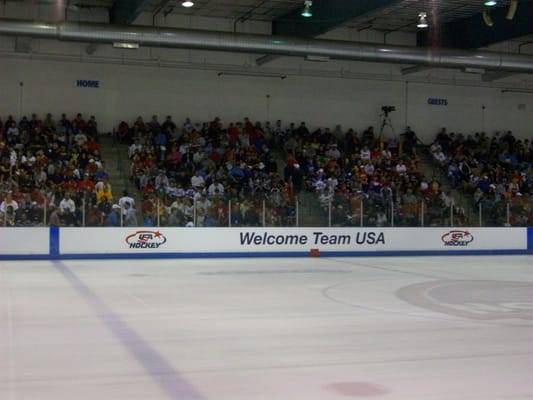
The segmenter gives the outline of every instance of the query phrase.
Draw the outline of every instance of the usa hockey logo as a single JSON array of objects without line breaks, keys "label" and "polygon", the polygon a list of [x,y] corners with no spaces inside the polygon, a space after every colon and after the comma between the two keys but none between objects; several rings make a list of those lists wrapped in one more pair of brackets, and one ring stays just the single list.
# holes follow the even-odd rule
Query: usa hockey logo
[{"label": "usa hockey logo", "polygon": [[399,298],[411,304],[434,311],[458,317],[480,320],[520,319],[533,321],[533,303],[531,297],[533,285],[528,282],[473,280],[453,280],[447,279],[418,283],[401,288],[396,293]]},{"label": "usa hockey logo", "polygon": [[469,231],[459,230],[451,230],[440,237],[445,246],[453,247],[460,246],[468,246],[474,239],[473,235]]},{"label": "usa hockey logo", "polygon": [[125,241],[128,245],[130,249],[146,249],[151,248],[156,249],[163,245],[167,240],[165,236],[161,232],[157,231],[141,230],[129,235],[125,239]]}]

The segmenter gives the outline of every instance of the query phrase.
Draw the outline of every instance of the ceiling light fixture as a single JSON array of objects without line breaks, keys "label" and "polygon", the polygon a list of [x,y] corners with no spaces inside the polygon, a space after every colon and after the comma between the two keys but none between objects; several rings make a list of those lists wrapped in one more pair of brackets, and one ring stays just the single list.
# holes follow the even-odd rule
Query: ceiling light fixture
[{"label": "ceiling light fixture", "polygon": [[287,78],[287,76],[283,74],[271,73],[266,73],[249,71],[249,72],[230,71],[227,71],[223,72],[218,72],[217,76],[221,77],[224,76],[235,76],[254,77],[273,78],[277,78],[283,80]]},{"label": "ceiling light fixture", "polygon": [[417,24],[417,27],[420,28],[427,28],[428,26],[427,20],[427,16],[426,12],[421,12],[417,15],[419,16],[419,20]]},{"label": "ceiling light fixture", "polygon": [[488,0],[484,2],[484,5],[488,7],[493,7],[497,5],[497,1],[495,0]]},{"label": "ceiling light fixture", "polygon": [[189,8],[194,6],[194,2],[189,0],[188,1],[184,1],[180,4],[184,7]]},{"label": "ceiling light fixture", "polygon": [[308,0],[304,1],[304,7],[300,15],[307,18],[312,17],[312,12],[311,10],[312,2],[311,0]]},{"label": "ceiling light fixture", "polygon": [[137,49],[141,46],[137,43],[118,42],[113,42],[113,46],[114,48],[127,49]]}]

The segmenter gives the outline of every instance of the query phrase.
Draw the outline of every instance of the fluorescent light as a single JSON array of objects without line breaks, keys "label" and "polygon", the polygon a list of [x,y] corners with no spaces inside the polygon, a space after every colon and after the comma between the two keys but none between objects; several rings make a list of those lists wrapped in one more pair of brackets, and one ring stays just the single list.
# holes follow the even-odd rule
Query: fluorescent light
[{"label": "fluorescent light", "polygon": [[312,17],[312,12],[311,10],[312,2],[313,1],[307,0],[304,3],[304,7],[300,15],[307,18]]},{"label": "fluorescent light", "polygon": [[501,93],[525,93],[530,94],[528,93],[533,93],[533,90],[527,89],[512,89],[508,88],[510,89],[503,89],[502,88]]},{"label": "fluorescent light", "polygon": [[319,62],[325,62],[329,61],[330,58],[326,56],[308,55],[305,58],[306,61]]},{"label": "fluorescent light", "polygon": [[488,0],[484,2],[484,5],[488,7],[492,7],[497,5],[497,1],[495,0]]},{"label": "fluorescent light", "polygon": [[465,67],[463,70],[463,72],[467,73],[476,74],[483,74],[485,73],[485,69],[481,68]]},{"label": "fluorescent light", "polygon": [[137,49],[139,48],[139,44],[137,43],[132,43],[118,42],[114,42],[113,45],[114,48],[131,49]]},{"label": "fluorescent light", "polygon": [[184,7],[189,8],[194,6],[194,2],[189,0],[188,1],[184,1],[180,4]]},{"label": "fluorescent light", "polygon": [[218,72],[217,76],[238,76],[266,78],[272,78],[285,79],[287,76],[283,74],[274,73],[252,72],[254,71],[244,72],[232,71],[229,71],[225,72]]},{"label": "fluorescent light", "polygon": [[427,16],[426,12],[421,12],[417,15],[419,16],[419,21],[417,25],[418,28],[427,28],[428,26],[427,20]]}]

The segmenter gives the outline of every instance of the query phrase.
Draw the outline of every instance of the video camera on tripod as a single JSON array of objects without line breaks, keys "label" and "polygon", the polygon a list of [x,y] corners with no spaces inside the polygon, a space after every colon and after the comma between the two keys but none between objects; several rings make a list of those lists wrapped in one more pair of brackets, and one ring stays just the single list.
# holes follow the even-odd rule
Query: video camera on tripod
[{"label": "video camera on tripod", "polygon": [[395,106],[382,106],[381,109],[386,117],[387,115],[388,117],[389,112],[391,112],[396,110]]},{"label": "video camera on tripod", "polygon": [[381,126],[380,133],[379,137],[382,138],[383,133],[386,126],[390,127],[390,128],[392,132],[393,136],[395,136],[394,128],[393,128],[391,120],[389,116],[389,113],[396,110],[395,106],[391,106],[390,105],[386,106],[382,106],[381,108],[382,112],[381,117],[383,118],[382,121]]}]

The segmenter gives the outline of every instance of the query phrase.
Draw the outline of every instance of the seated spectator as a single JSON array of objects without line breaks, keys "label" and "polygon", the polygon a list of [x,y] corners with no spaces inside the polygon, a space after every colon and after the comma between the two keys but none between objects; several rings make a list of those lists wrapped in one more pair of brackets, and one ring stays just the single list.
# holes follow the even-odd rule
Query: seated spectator
[{"label": "seated spectator", "polygon": [[70,193],[66,192],[63,198],[59,204],[59,212],[61,217],[64,222],[65,220],[65,225],[70,226],[74,226],[77,221],[77,209],[74,201],[71,197]]},{"label": "seated spectator", "polygon": [[220,196],[224,195],[224,185],[220,182],[215,180],[212,184],[209,185],[208,190],[207,192],[208,196],[212,197],[216,195]]},{"label": "seated spectator", "polygon": [[96,204],[89,202],[86,208],[85,222],[85,226],[94,227],[100,226],[104,226],[106,215],[102,213]]},{"label": "seated spectator", "polygon": [[9,191],[5,196],[4,200],[0,203],[0,213],[6,213],[9,207],[11,208],[11,212],[15,212],[18,210],[19,206],[16,200],[14,199],[11,191]]},{"label": "seated spectator", "polygon": [[78,147],[82,148],[86,145],[88,141],[88,137],[87,136],[82,130],[78,130],[76,134],[74,136],[74,142]]},{"label": "seated spectator", "polygon": [[110,202],[113,200],[113,196],[111,186],[106,180],[98,182],[95,186],[96,196],[96,203],[100,203],[105,199]]},{"label": "seated spectator", "polygon": [[190,179],[190,183],[193,188],[198,191],[202,191],[204,189],[205,185],[205,181],[199,170],[196,170],[194,174]]}]

